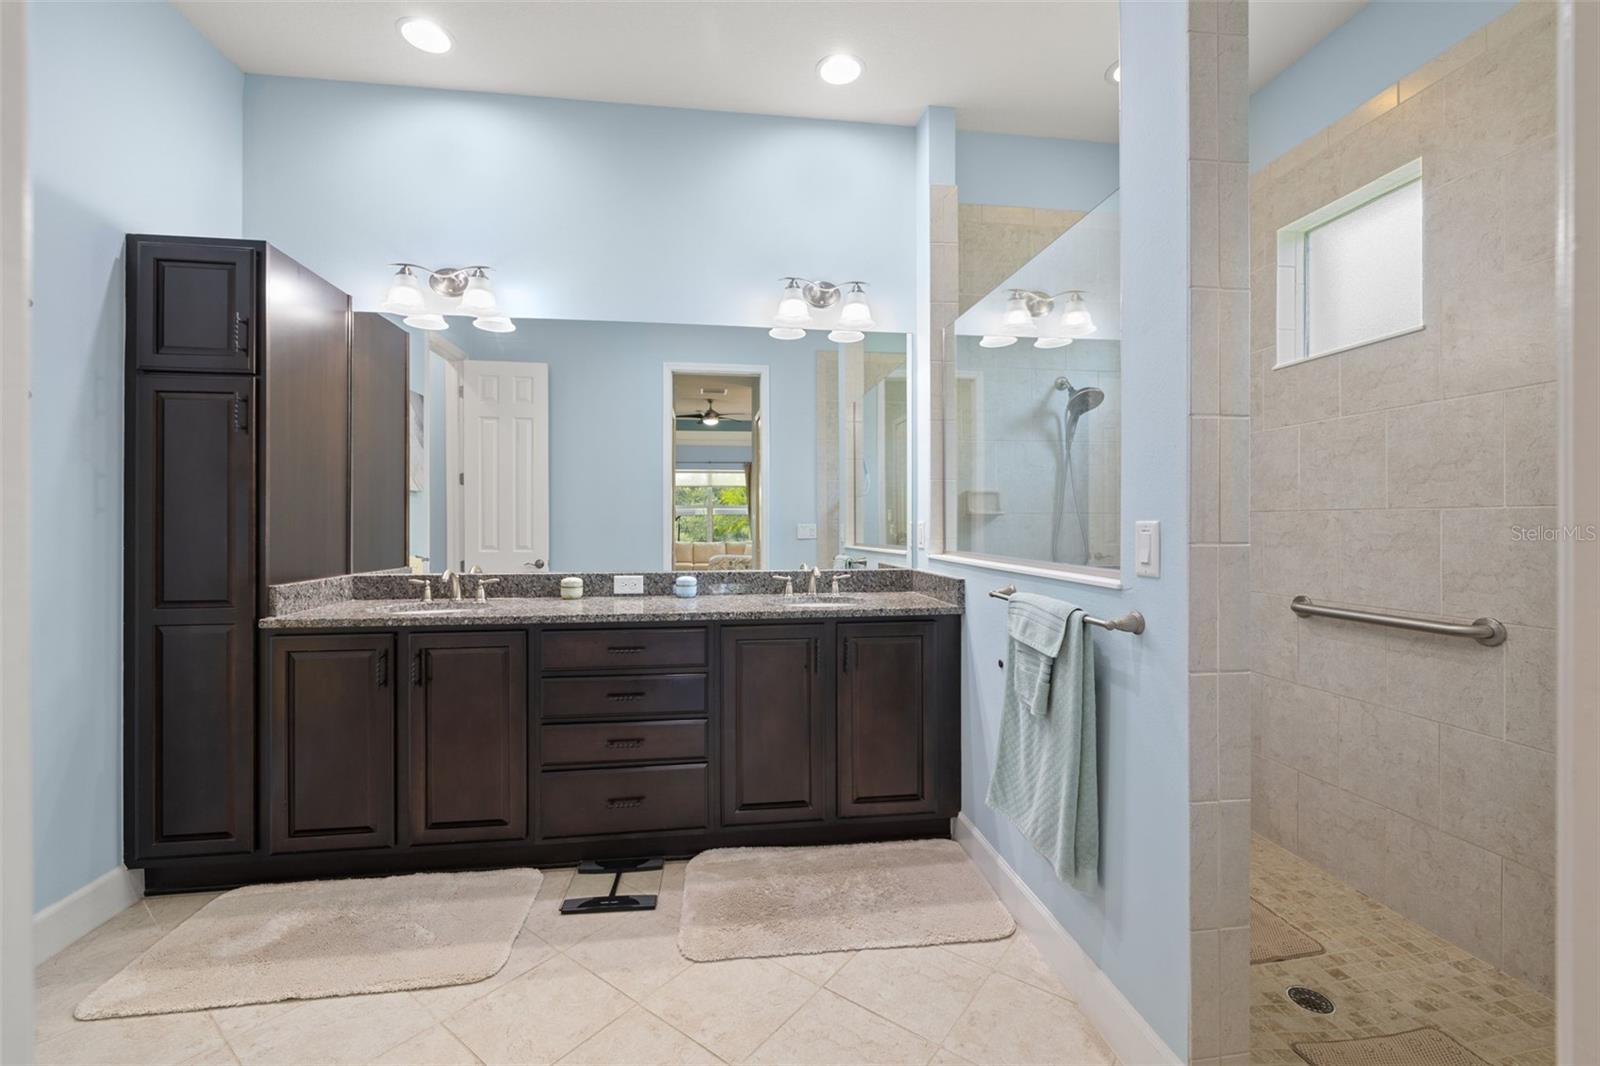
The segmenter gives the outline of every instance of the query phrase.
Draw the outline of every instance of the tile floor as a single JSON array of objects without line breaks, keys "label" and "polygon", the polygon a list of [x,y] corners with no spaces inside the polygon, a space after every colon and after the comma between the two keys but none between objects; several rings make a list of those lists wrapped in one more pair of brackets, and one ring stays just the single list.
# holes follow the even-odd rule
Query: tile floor
[{"label": "tile floor", "polygon": [[[1552,1000],[1261,837],[1253,840],[1250,881],[1252,896],[1325,945],[1325,955],[1252,966],[1250,1062],[1259,1066],[1305,1066],[1290,1046],[1299,1041],[1347,1039],[1403,1031],[1427,1024],[1442,1030],[1494,1066],[1554,1066],[1554,1008]],[[1310,986],[1335,1000],[1335,1014],[1318,1016],[1289,1003],[1282,993],[1292,985]]]},{"label": "tile floor", "polygon": [[493,978],[468,986],[80,1023],[70,1016],[76,1002],[210,899],[211,895],[153,898],[131,908],[38,968],[37,1049],[39,1063],[628,1063],[1113,1063],[1112,1054],[1023,935],[1002,942],[691,964],[675,948],[684,864],[666,868],[657,912],[565,918],[556,912],[573,876],[570,870],[546,870],[544,885],[506,966]]}]

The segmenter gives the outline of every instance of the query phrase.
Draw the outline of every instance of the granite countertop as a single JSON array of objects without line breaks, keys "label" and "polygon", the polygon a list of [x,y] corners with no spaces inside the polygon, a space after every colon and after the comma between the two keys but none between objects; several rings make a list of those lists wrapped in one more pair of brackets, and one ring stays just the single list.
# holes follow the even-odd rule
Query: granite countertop
[{"label": "granite countertop", "polygon": [[793,599],[771,594],[702,594],[691,599],[657,595],[634,596],[594,596],[570,601],[552,597],[492,597],[482,604],[469,599],[459,603],[438,599],[425,604],[416,599],[347,599],[261,619],[260,628],[273,630],[369,627],[465,627],[598,622],[613,623],[771,619],[922,617],[963,613],[963,604],[922,591],[874,591],[850,594],[849,602],[796,603],[809,598],[797,593]]}]

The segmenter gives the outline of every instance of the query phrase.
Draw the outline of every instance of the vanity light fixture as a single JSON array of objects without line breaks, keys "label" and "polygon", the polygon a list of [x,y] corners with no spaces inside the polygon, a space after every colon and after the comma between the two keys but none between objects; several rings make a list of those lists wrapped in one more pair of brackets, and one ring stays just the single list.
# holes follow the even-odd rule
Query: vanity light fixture
[{"label": "vanity light fixture", "polygon": [[427,273],[429,288],[441,298],[459,301],[458,311],[473,317],[474,327],[488,332],[507,333],[515,331],[515,323],[500,310],[488,274],[489,267],[482,265],[435,269],[412,263],[398,262],[389,264],[397,268],[381,307],[383,311],[404,316],[405,325],[424,330],[443,330],[449,326],[442,314],[426,311],[425,294],[415,271]]},{"label": "vanity light fixture", "polygon": [[1004,335],[984,335],[979,342],[980,347],[987,348],[1001,348],[1013,345],[1017,342],[1018,338],[1014,336]]},{"label": "vanity light fixture", "polygon": [[852,83],[860,77],[864,69],[864,64],[858,57],[844,53],[836,53],[827,56],[820,60],[816,67],[819,78],[829,85],[840,86]]},{"label": "vanity light fixture", "polygon": [[453,45],[452,38],[439,24],[429,19],[420,17],[407,17],[399,20],[397,27],[403,38],[414,47],[429,54],[442,54],[450,51]]},{"label": "vanity light fixture", "polygon": [[805,327],[811,323],[816,312],[826,310],[843,301],[835,327],[828,334],[829,340],[838,343],[854,343],[864,339],[864,330],[873,328],[875,324],[864,290],[866,282],[852,281],[842,283],[849,288],[847,293],[838,285],[825,281],[815,281],[795,276],[782,278],[785,284],[769,336],[781,340],[795,340],[805,337]]}]

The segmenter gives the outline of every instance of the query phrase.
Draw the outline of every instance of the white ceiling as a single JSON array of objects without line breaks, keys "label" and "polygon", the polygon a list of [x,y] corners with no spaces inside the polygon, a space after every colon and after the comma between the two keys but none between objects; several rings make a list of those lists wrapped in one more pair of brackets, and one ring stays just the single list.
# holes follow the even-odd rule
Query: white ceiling
[{"label": "white ceiling", "polygon": [[[247,73],[266,74],[905,125],[913,124],[928,103],[955,107],[959,128],[1115,142],[1117,93],[1103,75],[1117,53],[1117,4],[1108,0],[908,2],[680,2],[676,0],[598,0],[582,3],[305,0],[177,0],[177,7],[211,42]],[[1360,7],[1364,0],[1259,0],[1251,4],[1252,88],[1270,78]],[[451,52],[437,57],[413,49],[400,38],[395,23],[406,15],[428,15],[444,25],[456,41]],[[865,75],[850,87],[825,86],[813,73],[819,57],[846,50],[865,60]]]},{"label": "white ceiling", "polygon": [[717,375],[673,374],[673,399],[674,411],[681,416],[692,412],[705,410],[708,399],[720,414],[730,418],[747,420],[753,417],[755,390],[759,383],[759,379]]}]

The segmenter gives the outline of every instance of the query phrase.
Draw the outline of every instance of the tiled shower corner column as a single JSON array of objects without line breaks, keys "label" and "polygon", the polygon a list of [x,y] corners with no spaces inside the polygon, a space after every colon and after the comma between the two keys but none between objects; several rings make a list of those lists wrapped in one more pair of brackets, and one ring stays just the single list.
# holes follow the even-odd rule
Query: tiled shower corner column
[{"label": "tiled shower corner column", "polygon": [[959,299],[958,189],[955,185],[937,184],[930,187],[932,295],[931,373],[932,453],[928,540],[931,551],[953,550],[957,545],[946,542],[946,533],[954,541],[955,470],[946,468],[945,455],[955,455],[956,400],[955,346],[953,327],[958,314]]},{"label": "tiled shower corner column", "polygon": [[1248,648],[1250,414],[1247,21],[1247,0],[1192,0],[1190,7],[1190,421],[1190,663],[1191,1062],[1245,1063],[1249,1047],[1249,966],[1250,740]]}]

